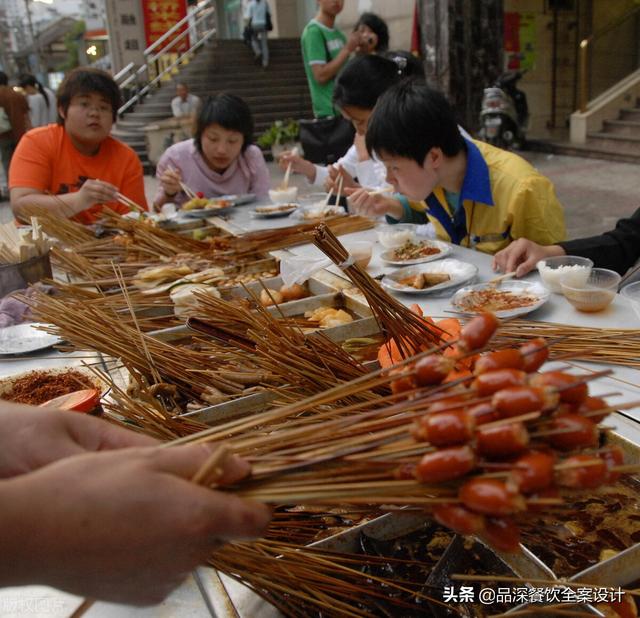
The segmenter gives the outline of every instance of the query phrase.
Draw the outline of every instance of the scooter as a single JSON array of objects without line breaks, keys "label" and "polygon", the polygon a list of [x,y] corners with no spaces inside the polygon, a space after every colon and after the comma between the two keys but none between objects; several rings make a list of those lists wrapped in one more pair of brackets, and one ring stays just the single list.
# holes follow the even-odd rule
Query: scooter
[{"label": "scooter", "polygon": [[493,86],[485,89],[483,96],[480,115],[480,139],[496,146],[507,149],[516,148],[524,148],[526,144],[526,133],[529,115],[526,94],[517,88],[517,82],[524,76],[524,71],[509,71],[498,78]]}]

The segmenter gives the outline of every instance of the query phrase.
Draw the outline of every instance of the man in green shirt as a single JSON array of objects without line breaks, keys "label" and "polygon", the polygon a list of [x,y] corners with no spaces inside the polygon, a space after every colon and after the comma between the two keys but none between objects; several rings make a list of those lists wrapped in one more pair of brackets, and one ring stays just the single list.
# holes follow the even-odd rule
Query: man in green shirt
[{"label": "man in green shirt", "polygon": [[318,13],[306,26],[302,34],[301,41],[303,59],[311,96],[314,114],[316,118],[335,116],[332,100],[335,76],[359,45],[361,35],[353,31],[348,38],[341,32],[334,27],[336,17],[343,9],[344,0],[318,0]]}]

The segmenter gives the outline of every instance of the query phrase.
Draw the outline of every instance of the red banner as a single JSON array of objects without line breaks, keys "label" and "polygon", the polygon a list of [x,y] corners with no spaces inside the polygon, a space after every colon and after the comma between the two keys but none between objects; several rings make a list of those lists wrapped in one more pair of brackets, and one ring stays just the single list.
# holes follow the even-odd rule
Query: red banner
[{"label": "red banner", "polygon": [[[142,0],[142,5],[146,43],[146,47],[150,46],[175,25],[175,24],[186,16],[186,0]],[[171,52],[186,51],[188,47],[188,37],[184,36],[177,45],[169,50]],[[187,24],[186,24],[165,41],[162,47],[187,29]]]}]

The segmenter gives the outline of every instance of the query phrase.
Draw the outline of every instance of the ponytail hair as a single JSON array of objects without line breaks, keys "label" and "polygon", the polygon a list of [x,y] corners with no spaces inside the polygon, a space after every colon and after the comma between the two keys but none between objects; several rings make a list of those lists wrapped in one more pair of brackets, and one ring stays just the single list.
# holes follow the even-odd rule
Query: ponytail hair
[{"label": "ponytail hair", "polygon": [[46,91],[42,85],[33,75],[27,74],[22,74],[19,79],[19,83],[20,87],[24,88],[27,86],[35,87],[40,93],[44,98],[47,108],[49,108],[50,104],[49,97]]},{"label": "ponytail hair", "polygon": [[388,52],[383,56],[374,54],[358,56],[349,61],[338,75],[334,87],[333,102],[338,107],[352,106],[364,109],[373,109],[379,97],[393,85],[409,77],[424,77],[424,70],[419,60],[407,52]]}]

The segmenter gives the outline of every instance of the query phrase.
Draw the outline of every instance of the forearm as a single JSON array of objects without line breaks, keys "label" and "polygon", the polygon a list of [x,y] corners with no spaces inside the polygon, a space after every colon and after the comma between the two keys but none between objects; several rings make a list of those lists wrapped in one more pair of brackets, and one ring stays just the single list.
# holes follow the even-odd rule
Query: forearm
[{"label": "forearm", "polygon": [[321,84],[325,84],[334,78],[348,59],[350,55],[350,51],[345,47],[343,47],[335,58],[329,62],[323,65],[321,65],[316,76],[317,81]]},{"label": "forearm", "polygon": [[48,195],[41,193],[32,193],[11,199],[11,204],[14,215],[17,219],[28,221],[30,216],[29,212],[30,208],[34,206],[46,208],[50,213],[66,218],[70,218],[87,208],[79,199],[79,193],[70,193],[62,195]]}]

